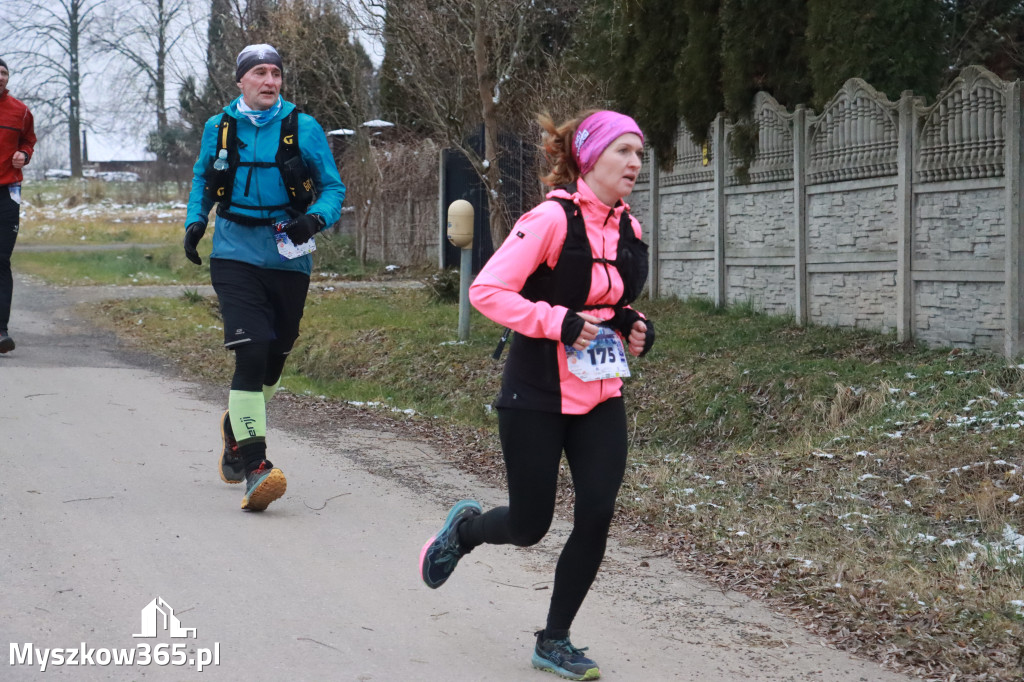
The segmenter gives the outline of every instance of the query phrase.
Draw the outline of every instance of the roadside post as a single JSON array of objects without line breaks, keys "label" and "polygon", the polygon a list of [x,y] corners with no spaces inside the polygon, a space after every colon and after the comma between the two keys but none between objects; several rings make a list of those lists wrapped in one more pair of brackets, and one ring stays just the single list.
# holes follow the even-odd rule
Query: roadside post
[{"label": "roadside post", "polygon": [[468,291],[472,274],[472,252],[474,213],[474,208],[468,201],[459,199],[451,203],[448,208],[447,237],[452,244],[461,249],[460,272],[458,339],[466,342],[469,337],[469,323],[470,305],[468,295]]}]

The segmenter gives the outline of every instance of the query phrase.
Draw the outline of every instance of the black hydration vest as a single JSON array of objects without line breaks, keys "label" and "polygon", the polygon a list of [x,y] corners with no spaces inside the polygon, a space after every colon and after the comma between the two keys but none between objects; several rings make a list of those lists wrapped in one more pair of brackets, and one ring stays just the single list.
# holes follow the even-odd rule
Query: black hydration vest
[{"label": "black hydration vest", "polygon": [[227,169],[215,170],[212,163],[204,176],[205,183],[204,194],[218,204],[217,214],[242,225],[251,226],[273,225],[275,219],[250,216],[230,211],[236,172],[241,165],[249,168],[246,184],[247,195],[253,167],[269,168],[276,167],[280,173],[290,201],[286,204],[266,206],[260,205],[245,207],[254,210],[286,210],[290,216],[295,217],[304,213],[314,199],[314,184],[311,174],[303,162],[298,144],[298,110],[294,109],[281,121],[279,145],[274,162],[241,162],[238,150],[237,123],[235,118],[224,112],[218,125],[217,147],[214,153],[214,162],[222,150],[227,150]]},{"label": "black hydration vest", "polygon": [[[594,258],[580,207],[571,200],[563,198],[551,198],[564,207],[567,223],[566,238],[554,268],[543,263],[529,276],[520,292],[523,297],[533,302],[542,301],[566,307],[573,311],[589,310],[601,308],[622,308],[637,299],[642,292],[649,274],[648,245],[636,237],[628,211],[622,210],[619,225],[619,239],[615,261]],[[623,282],[623,294],[614,305],[587,305],[586,300],[591,288],[594,262],[615,267]],[[510,331],[506,328],[493,357],[499,358]],[[562,187],[569,195],[577,192],[576,183]]]},{"label": "black hydration vest", "polygon": [[[619,239],[615,261],[594,258],[580,207],[569,199],[552,198],[565,209],[567,224],[566,238],[554,269],[543,262],[526,281],[520,293],[530,301],[544,301],[554,305],[561,305],[575,311],[609,307],[622,308],[638,298],[648,278],[648,245],[636,237],[628,211],[622,210],[619,226]],[[623,296],[613,305],[586,305],[586,300],[591,288],[591,278],[594,263],[615,266],[624,284]],[[578,190],[574,184],[563,188],[572,195]]]}]

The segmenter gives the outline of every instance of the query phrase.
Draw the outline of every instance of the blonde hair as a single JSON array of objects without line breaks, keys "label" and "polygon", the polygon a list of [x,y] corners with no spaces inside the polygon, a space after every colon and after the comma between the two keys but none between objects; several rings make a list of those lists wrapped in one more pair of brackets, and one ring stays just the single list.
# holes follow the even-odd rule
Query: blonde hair
[{"label": "blonde hair", "polygon": [[543,183],[552,187],[569,184],[576,181],[580,175],[580,168],[572,152],[573,141],[579,126],[586,118],[598,110],[592,109],[580,113],[574,118],[564,122],[560,125],[556,125],[548,113],[537,114],[537,121],[542,129],[542,141],[540,146],[550,166],[549,172],[540,178]]}]

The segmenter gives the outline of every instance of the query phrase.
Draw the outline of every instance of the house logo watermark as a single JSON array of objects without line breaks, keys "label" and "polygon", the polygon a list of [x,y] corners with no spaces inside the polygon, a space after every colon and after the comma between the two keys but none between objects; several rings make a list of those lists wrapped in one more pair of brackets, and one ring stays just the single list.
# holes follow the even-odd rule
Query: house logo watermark
[{"label": "house logo watermark", "polygon": [[141,610],[141,634],[133,634],[133,638],[152,638],[157,636],[158,629],[166,631],[171,638],[186,638],[190,635],[194,640],[196,636],[196,628],[183,628],[180,621],[174,614],[173,608],[164,600],[158,596]]},{"label": "house logo watermark", "polygon": [[[139,642],[134,647],[116,648],[93,647],[84,642],[72,647],[40,647],[31,642],[21,643],[11,642],[9,652],[9,666],[38,666],[41,673],[52,667],[107,666],[169,666],[194,668],[198,673],[210,666],[218,666],[220,662],[220,648],[218,641],[210,647],[200,647],[184,642],[166,643]],[[197,639],[197,628],[183,626],[173,608],[159,595],[142,608],[140,632],[131,636],[138,639],[154,639],[165,635],[172,639]]]}]

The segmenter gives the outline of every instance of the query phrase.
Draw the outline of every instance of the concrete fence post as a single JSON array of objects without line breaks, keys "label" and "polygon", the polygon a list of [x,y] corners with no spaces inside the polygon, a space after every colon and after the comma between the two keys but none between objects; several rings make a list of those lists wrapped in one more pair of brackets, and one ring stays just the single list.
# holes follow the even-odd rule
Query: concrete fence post
[{"label": "concrete fence post", "polygon": [[1021,287],[1024,282],[1024,255],[1022,251],[1022,213],[1021,209],[1022,191],[1022,158],[1024,154],[1022,133],[1021,81],[1017,80],[1006,88],[1007,102],[1005,124],[1005,153],[1004,178],[1006,186],[1006,250],[1005,273],[1006,329],[1004,345],[1005,356],[1015,358],[1021,351],[1022,330]]},{"label": "concrete fence post", "polygon": [[446,191],[446,186],[445,163],[447,151],[443,148],[439,151],[438,160],[438,192],[437,207],[438,217],[437,221],[438,229],[438,269],[443,271],[445,262],[446,224],[446,216],[447,206],[444,204]]},{"label": "concrete fence post", "polygon": [[794,257],[795,293],[796,298],[794,314],[796,323],[802,326],[808,324],[807,229],[807,199],[806,192],[807,170],[807,134],[806,119],[807,111],[805,105],[798,105],[794,113],[792,134],[793,140],[793,173],[795,248]]},{"label": "concrete fence post", "polygon": [[913,338],[914,322],[914,298],[912,269],[914,214],[914,187],[913,168],[916,134],[915,100],[911,90],[902,92],[899,104],[899,118],[897,156],[897,252],[896,274],[897,304],[896,318],[897,336],[901,342]]},{"label": "concrete fence post", "polygon": [[725,194],[727,159],[725,119],[721,112],[715,119],[713,129],[713,167],[714,189],[714,269],[715,277],[714,300],[716,307],[723,307],[727,305],[727,272],[725,259],[726,247],[726,215]]},{"label": "concrete fence post", "polygon": [[650,212],[649,225],[646,229],[649,243],[649,270],[648,293],[651,299],[657,299],[660,295],[660,232],[661,228],[660,211],[660,170],[656,159],[652,154],[649,185],[650,191]]}]

